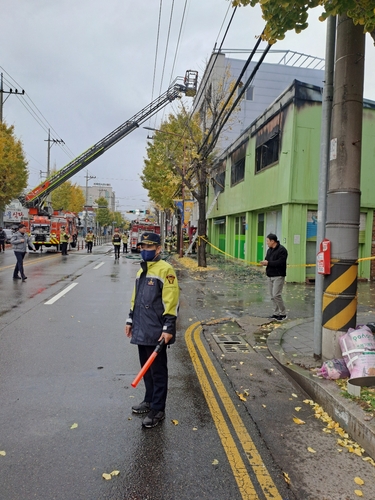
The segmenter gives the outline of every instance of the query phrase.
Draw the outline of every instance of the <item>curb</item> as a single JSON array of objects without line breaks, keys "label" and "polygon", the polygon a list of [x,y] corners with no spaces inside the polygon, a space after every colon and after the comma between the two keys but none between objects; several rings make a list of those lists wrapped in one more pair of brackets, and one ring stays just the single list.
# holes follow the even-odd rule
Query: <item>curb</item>
[{"label": "curb", "polygon": [[312,373],[304,369],[290,361],[282,347],[282,338],[285,333],[292,328],[301,324],[306,323],[306,320],[297,320],[292,322],[287,326],[283,328],[279,328],[271,332],[267,340],[267,346],[272,355],[291,378],[316,402],[323,407],[327,414],[339,424],[366,452],[370,456],[375,460],[375,423],[368,422],[363,419],[365,415],[362,409],[355,403],[343,397],[340,389],[334,381],[322,379],[313,376]]}]

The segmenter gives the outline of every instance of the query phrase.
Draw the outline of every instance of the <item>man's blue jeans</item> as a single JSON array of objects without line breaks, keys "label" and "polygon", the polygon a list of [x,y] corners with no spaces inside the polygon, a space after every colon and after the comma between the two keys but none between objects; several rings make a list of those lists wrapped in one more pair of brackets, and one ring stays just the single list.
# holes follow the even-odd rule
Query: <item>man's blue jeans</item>
[{"label": "man's blue jeans", "polygon": [[14,269],[13,278],[16,278],[18,275],[19,272],[21,276],[21,278],[25,278],[23,263],[23,260],[26,252],[22,252],[14,251],[17,261]]}]

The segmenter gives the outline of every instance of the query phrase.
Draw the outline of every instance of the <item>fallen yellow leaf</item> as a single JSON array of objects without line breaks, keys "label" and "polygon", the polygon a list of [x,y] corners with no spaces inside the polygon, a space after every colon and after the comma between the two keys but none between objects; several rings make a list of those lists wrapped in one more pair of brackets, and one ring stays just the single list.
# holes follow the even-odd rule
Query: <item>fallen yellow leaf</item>
[{"label": "fallen yellow leaf", "polygon": [[295,407],[295,411],[297,411],[297,412],[301,410],[301,407]]},{"label": "fallen yellow leaf", "polygon": [[292,396],[296,398],[298,397],[296,394],[292,393]]},{"label": "fallen yellow leaf", "polygon": [[193,427],[193,431],[197,431],[198,429],[195,427]]},{"label": "fallen yellow leaf", "polygon": [[362,497],[363,495],[363,494],[361,490],[354,490],[354,492],[358,497]]},{"label": "fallen yellow leaf", "polygon": [[364,481],[359,477],[355,477],[354,480],[355,483],[359,485],[363,485],[364,483]]},{"label": "fallen yellow leaf", "polygon": [[316,452],[313,448],[309,447],[307,448],[310,453],[316,453]]},{"label": "fallen yellow leaf", "polygon": [[0,455],[2,456],[6,456],[6,452],[4,451],[0,451]]},{"label": "fallen yellow leaf", "polygon": [[284,479],[288,485],[290,485],[290,481],[291,482],[288,474],[284,472],[283,473]]},{"label": "fallen yellow leaf", "polygon": [[178,420],[172,419],[171,421],[175,426],[178,425],[179,421],[178,423]]},{"label": "fallen yellow leaf", "polygon": [[294,417],[293,416],[293,420],[296,424],[301,425],[306,423],[302,420],[298,418]]},{"label": "fallen yellow leaf", "polygon": [[112,478],[112,476],[110,474],[104,473],[103,472],[102,477],[106,480],[111,480]]},{"label": "fallen yellow leaf", "polygon": [[71,425],[73,426],[70,427],[70,429],[74,429],[78,427],[78,425],[79,424],[75,423]]},{"label": "fallen yellow leaf", "polygon": [[219,461],[216,459],[215,458],[212,462],[212,465],[218,465]]},{"label": "fallen yellow leaf", "polygon": [[241,401],[247,401],[247,400],[243,395],[242,393],[238,393],[238,396]]},{"label": "fallen yellow leaf", "polygon": [[264,404],[261,405],[265,408],[266,408],[266,405]]},{"label": "fallen yellow leaf", "polygon": [[121,473],[119,472],[121,471],[115,470],[111,472],[110,475],[113,476],[117,476]]}]

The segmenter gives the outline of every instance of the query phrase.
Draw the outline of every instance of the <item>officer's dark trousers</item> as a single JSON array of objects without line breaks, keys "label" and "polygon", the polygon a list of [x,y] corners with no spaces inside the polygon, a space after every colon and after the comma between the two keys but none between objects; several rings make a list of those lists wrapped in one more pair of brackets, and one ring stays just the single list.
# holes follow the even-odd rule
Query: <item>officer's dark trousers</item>
[{"label": "officer's dark trousers", "polygon": [[127,244],[128,243],[123,243],[123,253],[128,253]]},{"label": "officer's dark trousers", "polygon": [[92,253],[93,241],[89,241],[88,243],[87,241],[87,253]]},{"label": "officer's dark trousers", "polygon": [[14,269],[13,276],[14,278],[18,276],[18,274],[19,272],[22,278],[24,278],[25,277],[23,264],[23,260],[26,252],[24,252],[14,251],[17,261]]},{"label": "officer's dark trousers", "polygon": [[66,242],[62,242],[60,246],[61,246],[61,254],[64,255],[68,255],[67,248],[68,250],[68,243]]},{"label": "officer's dark trousers", "polygon": [[[149,402],[152,409],[164,411],[166,402],[168,385],[167,351],[166,346],[163,346],[162,350],[156,357],[149,369],[144,376],[144,380],[146,391],[144,401]],[[156,346],[144,346],[138,345],[140,363],[142,367],[146,362],[154,350]]]},{"label": "officer's dark trousers", "polygon": [[114,248],[115,258],[119,258],[120,254],[120,245],[114,245]]}]

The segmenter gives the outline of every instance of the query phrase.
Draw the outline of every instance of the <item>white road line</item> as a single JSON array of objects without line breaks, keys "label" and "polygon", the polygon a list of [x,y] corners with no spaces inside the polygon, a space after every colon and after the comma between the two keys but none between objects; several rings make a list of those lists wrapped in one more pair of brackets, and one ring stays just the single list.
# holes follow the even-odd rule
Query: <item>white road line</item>
[{"label": "white road line", "polygon": [[104,265],[104,262],[99,263],[98,265],[93,268],[95,270],[99,268],[103,265]]},{"label": "white road line", "polygon": [[55,296],[46,302],[45,305],[50,305],[57,301],[57,300],[63,296],[78,284],[77,282],[75,283],[73,283],[67,287]]}]

